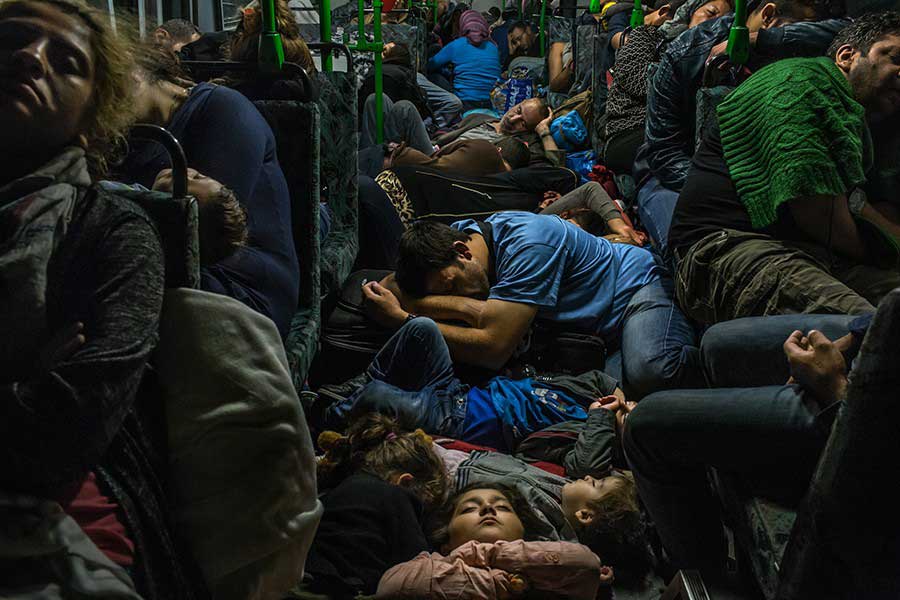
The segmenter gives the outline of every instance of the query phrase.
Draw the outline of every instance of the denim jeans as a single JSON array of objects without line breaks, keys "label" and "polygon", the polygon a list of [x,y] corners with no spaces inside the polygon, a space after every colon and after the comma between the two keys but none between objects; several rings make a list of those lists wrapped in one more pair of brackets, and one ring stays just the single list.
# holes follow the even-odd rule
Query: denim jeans
[{"label": "denim jeans", "polygon": [[419,87],[425,92],[428,104],[434,114],[435,123],[440,127],[444,128],[448,127],[456,121],[462,112],[463,103],[457,96],[452,93],[447,91],[431,81],[423,73],[416,73],[416,81]]},{"label": "denim jeans", "polygon": [[[426,128],[416,108],[411,102],[404,100],[393,102],[387,95],[383,93],[384,137],[384,142],[406,142],[409,146],[430,156],[433,150]],[[377,127],[375,94],[370,94],[365,103],[362,126],[360,133],[360,149],[363,150],[376,145],[376,139]]]},{"label": "denim jeans", "polygon": [[661,256],[668,256],[667,240],[668,234],[679,193],[663,186],[656,177],[652,177],[638,190],[637,199],[638,211],[641,222],[647,231],[654,245]]},{"label": "denim jeans", "polygon": [[375,411],[396,416],[405,427],[419,427],[429,433],[458,438],[465,420],[467,387],[454,375],[449,349],[435,322],[427,318],[419,317],[407,323],[394,334],[376,356],[366,372],[370,381],[347,400],[334,405],[327,410],[326,421],[329,427],[337,426],[359,414]]},{"label": "denim jeans", "polygon": [[[635,477],[641,497],[657,527],[661,539],[675,567],[719,572],[724,562],[725,546],[718,505],[707,481],[706,467],[739,475],[755,493],[788,501],[797,501],[805,491],[829,432],[826,416],[821,416],[812,398],[797,385],[785,385],[784,353],[774,340],[783,342],[795,330],[821,329],[835,339],[846,333],[834,317],[800,315],[756,318],[720,324],[709,330],[702,341],[704,365],[714,389],[674,390],[655,393],[642,400],[628,417],[622,445]],[[724,387],[731,383],[764,387]],[[727,364],[735,366],[736,377],[729,371]],[[762,385],[778,381],[782,385]]]},{"label": "denim jeans", "polygon": [[837,315],[794,314],[763,317],[751,317],[733,320],[712,326],[704,333],[700,346],[701,359],[709,387],[720,388],[784,385],[790,375],[788,363],[783,351],[783,343],[795,329],[807,333],[812,329],[817,329],[833,341],[845,335],[854,316]]},{"label": "denim jeans", "polygon": [[621,345],[622,380],[626,396],[634,400],[639,400],[648,394],[663,389],[704,386],[704,381],[695,329],[676,304],[674,294],[674,284],[668,276],[664,276],[637,291],[627,306],[623,322]]}]

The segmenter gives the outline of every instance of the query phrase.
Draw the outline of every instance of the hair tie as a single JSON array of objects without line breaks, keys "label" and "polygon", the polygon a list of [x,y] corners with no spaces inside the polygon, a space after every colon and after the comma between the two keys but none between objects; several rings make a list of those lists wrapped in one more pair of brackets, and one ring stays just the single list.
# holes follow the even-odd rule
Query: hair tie
[{"label": "hair tie", "polygon": [[389,432],[386,437],[386,441],[391,441],[397,438],[397,434],[393,432]]}]

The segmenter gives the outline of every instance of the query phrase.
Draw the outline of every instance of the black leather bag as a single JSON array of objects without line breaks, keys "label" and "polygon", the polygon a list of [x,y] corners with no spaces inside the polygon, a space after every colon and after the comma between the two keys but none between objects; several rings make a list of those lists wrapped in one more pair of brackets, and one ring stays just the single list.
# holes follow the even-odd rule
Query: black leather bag
[{"label": "black leather bag", "polygon": [[363,372],[394,332],[379,325],[365,316],[362,286],[364,281],[380,281],[391,271],[379,270],[361,270],[351,274],[345,282],[336,305],[324,324],[321,340],[321,349],[313,364],[311,377],[316,385],[341,383]]},{"label": "black leather bag", "polygon": [[542,323],[534,323],[529,348],[514,360],[519,365],[528,365],[540,372],[576,375],[592,370],[603,370],[607,356],[607,347],[603,339],[593,335],[560,330]]}]

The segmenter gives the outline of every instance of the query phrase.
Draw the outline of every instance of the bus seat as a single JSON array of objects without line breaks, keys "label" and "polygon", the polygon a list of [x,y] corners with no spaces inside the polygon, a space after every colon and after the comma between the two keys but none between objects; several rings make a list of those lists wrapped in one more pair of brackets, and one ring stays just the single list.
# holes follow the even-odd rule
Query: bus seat
[{"label": "bus seat", "polygon": [[320,173],[321,182],[327,189],[327,198],[323,198],[332,213],[333,220],[331,229],[321,248],[321,296],[340,290],[351,271],[359,249],[358,230],[358,202],[357,169],[358,145],[356,89],[356,80],[352,73],[333,72],[317,74],[321,84],[321,93],[318,103],[321,118]]},{"label": "bus seat", "polygon": [[847,598],[896,598],[900,592],[900,574],[896,566],[900,560],[900,540],[896,507],[900,497],[891,485],[884,486],[885,474],[897,472],[900,443],[896,425],[900,420],[900,406],[896,401],[900,352],[895,340],[900,333],[900,288],[883,298],[856,360],[845,400],[841,405],[805,497],[796,511],[753,496],[744,482],[718,475],[717,487],[724,501],[726,521],[734,525],[735,539],[750,558],[754,573],[766,599]]},{"label": "bus seat", "polygon": [[699,146],[703,133],[713,122],[716,117],[716,109],[718,105],[733,88],[728,86],[717,86],[709,88],[700,88],[697,93],[696,98],[695,148]]},{"label": "bus seat", "polygon": [[293,234],[301,272],[299,303],[298,310],[293,319],[285,345],[292,375],[298,391],[303,389],[307,372],[317,349],[320,324],[320,279],[319,216],[320,120],[318,107],[314,104],[285,101],[263,101],[253,102],[269,124],[275,136],[279,163],[287,181],[291,196]]},{"label": "bus seat", "polygon": [[200,288],[200,272],[197,201],[192,197],[174,199],[170,193],[151,191],[121,190],[116,189],[115,194],[139,205],[150,217],[161,239],[165,263],[165,288],[185,287],[192,288]]}]

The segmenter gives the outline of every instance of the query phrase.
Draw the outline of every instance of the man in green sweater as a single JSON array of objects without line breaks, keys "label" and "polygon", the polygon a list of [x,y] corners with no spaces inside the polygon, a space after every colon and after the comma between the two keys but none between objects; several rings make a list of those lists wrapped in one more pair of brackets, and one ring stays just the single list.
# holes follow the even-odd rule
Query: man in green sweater
[{"label": "man in green sweater", "polygon": [[826,313],[859,314],[874,311],[874,306],[890,290],[900,285],[898,266],[900,228],[869,203],[860,189],[866,182],[873,154],[869,128],[880,128],[900,107],[900,13],[888,12],[864,16],[838,34],[827,57],[783,60],[759,71],[725,99],[717,110],[717,122],[705,133],[680,196],[668,236],[678,265],[677,296],[686,313],[707,324],[741,317],[785,313]]}]

